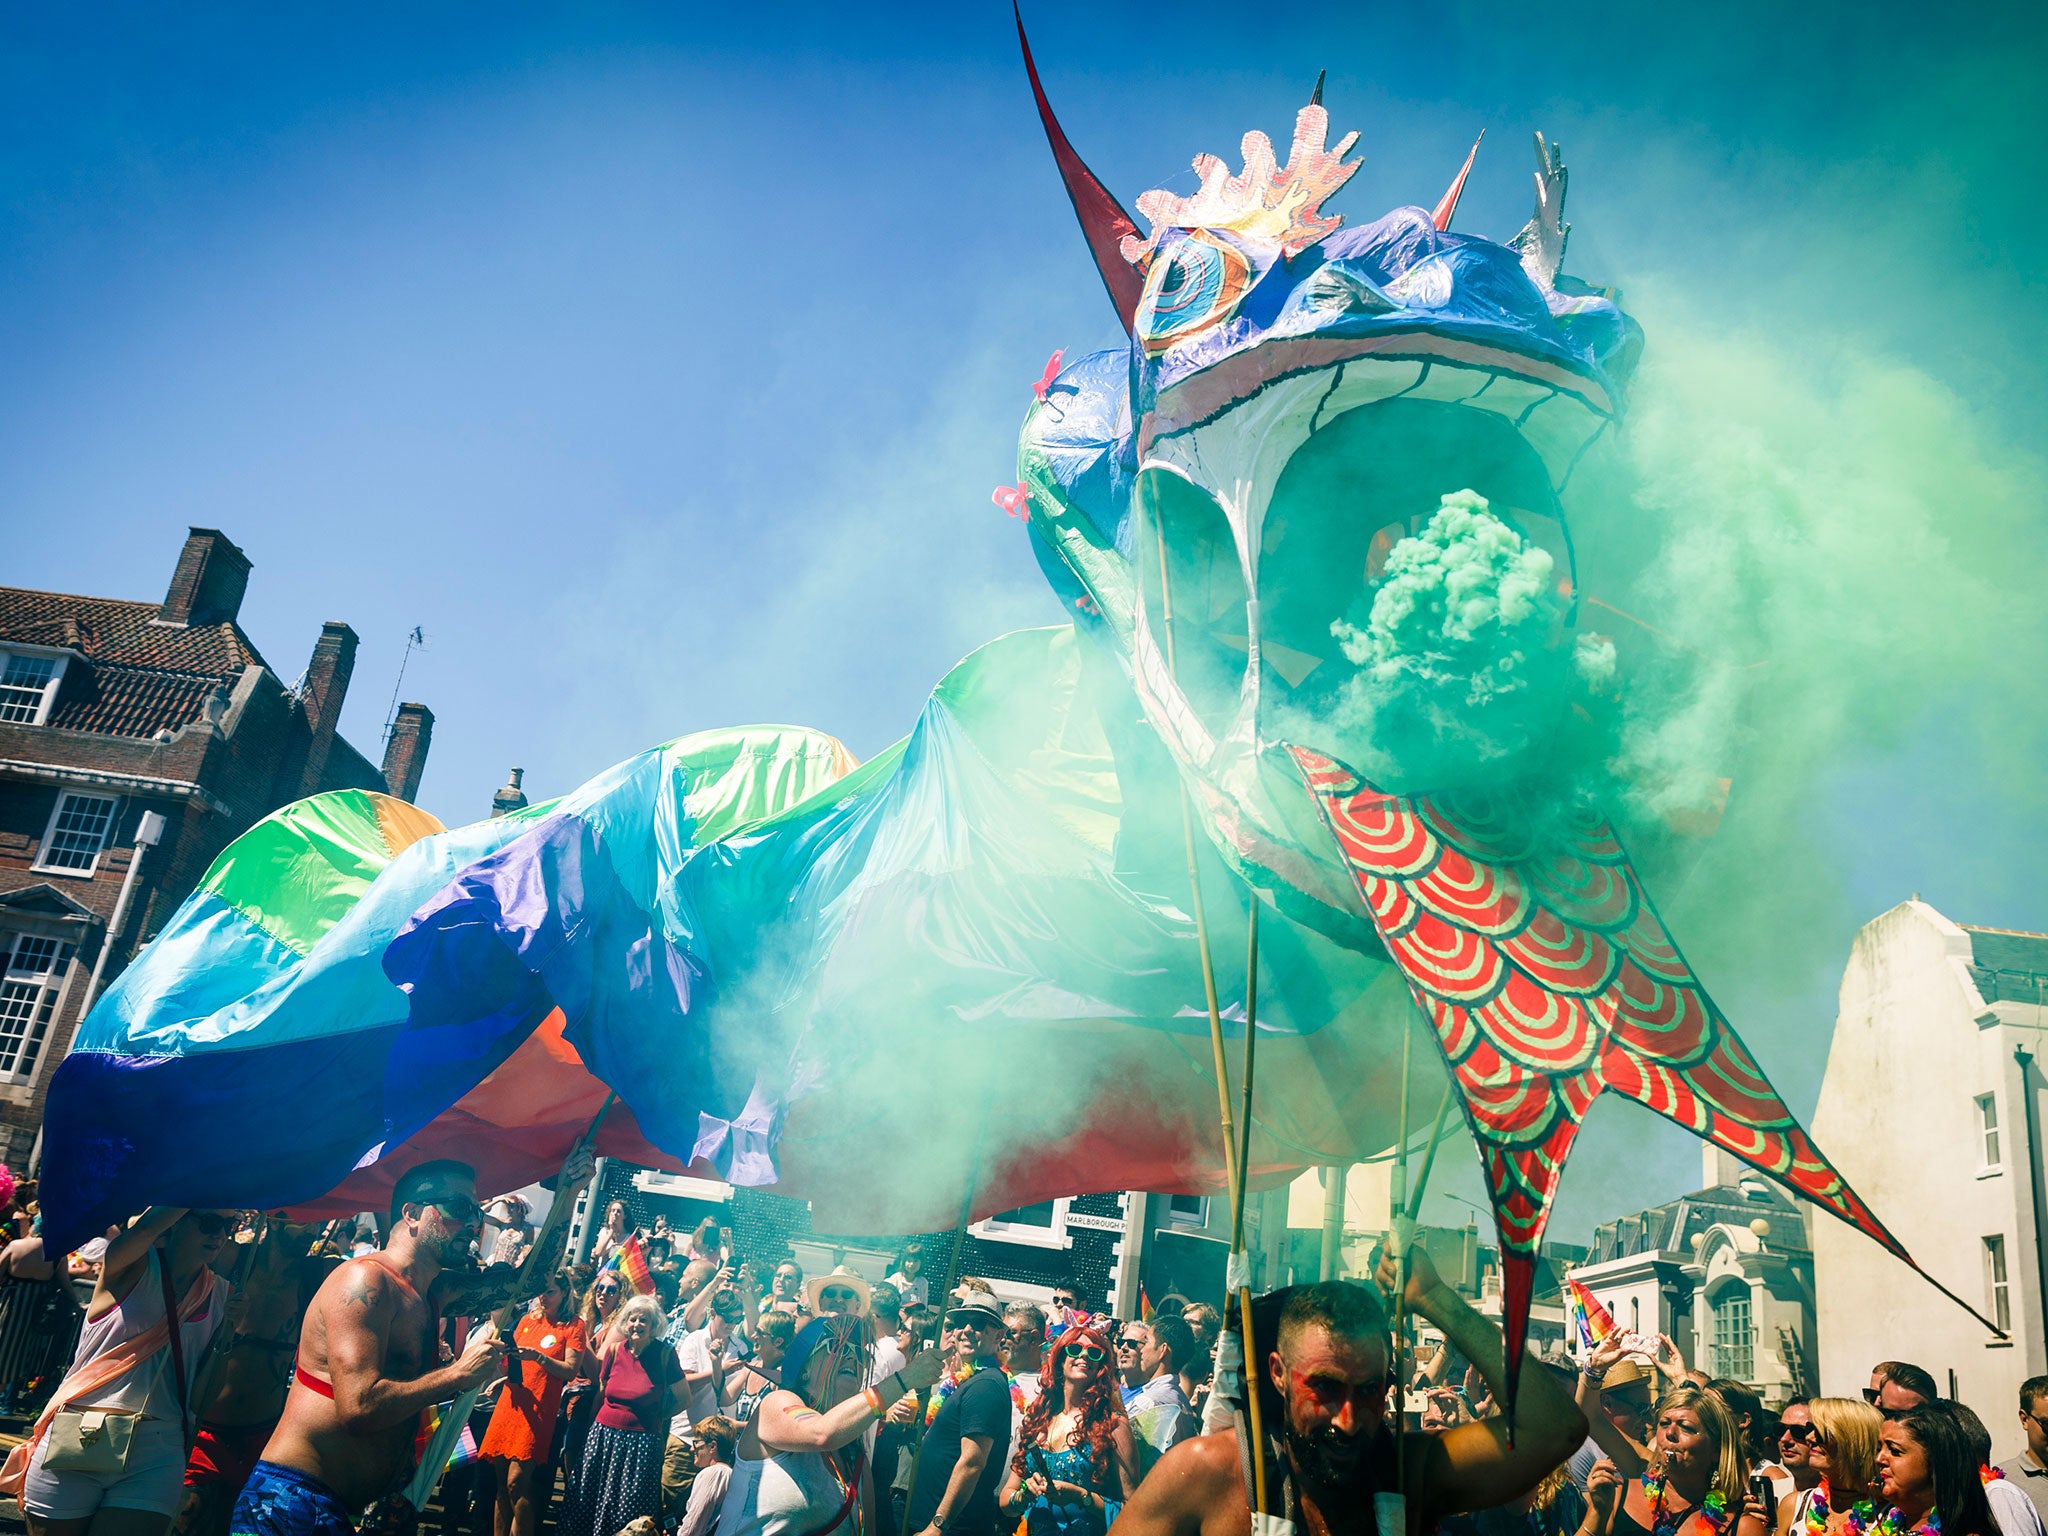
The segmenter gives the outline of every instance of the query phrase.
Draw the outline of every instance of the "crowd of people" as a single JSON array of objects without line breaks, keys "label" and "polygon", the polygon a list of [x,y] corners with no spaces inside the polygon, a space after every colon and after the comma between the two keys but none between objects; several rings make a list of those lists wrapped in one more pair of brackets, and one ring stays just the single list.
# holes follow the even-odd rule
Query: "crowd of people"
[{"label": "crowd of people", "polygon": [[[451,1536],[835,1536],[1251,1536],[1255,1500],[1306,1535],[1451,1536],[2048,1536],[2048,1376],[2027,1382],[2019,1409],[2027,1452],[1996,1469],[1985,1424],[1912,1363],[1880,1363],[1861,1398],[1796,1398],[1773,1412],[1746,1386],[1691,1369],[1670,1339],[1613,1334],[1570,1370],[1525,1360],[1510,1426],[1500,1336],[1414,1252],[1402,1276],[1386,1261],[1369,1283],[1327,1282],[1282,1292],[1248,1357],[1215,1306],[1168,1296],[1138,1320],[1096,1315],[1060,1285],[1046,1303],[1001,1299],[987,1281],[931,1273],[922,1245],[908,1245],[883,1281],[745,1260],[715,1219],[682,1233],[610,1205],[580,1263],[516,1196],[478,1203],[470,1169],[442,1161],[403,1174],[382,1223],[305,1225],[238,1212],[150,1210],[77,1255],[51,1261],[31,1230],[0,1248],[0,1385],[7,1407],[36,1417],[6,1473],[34,1536],[412,1536],[433,1483],[416,1465],[458,1447],[424,1521]],[[1433,1340],[1397,1394],[1386,1305],[1395,1285]],[[572,1200],[591,1171],[584,1157],[566,1167],[556,1200]],[[1255,1444],[1247,1409],[1257,1393],[1265,1435]]]}]

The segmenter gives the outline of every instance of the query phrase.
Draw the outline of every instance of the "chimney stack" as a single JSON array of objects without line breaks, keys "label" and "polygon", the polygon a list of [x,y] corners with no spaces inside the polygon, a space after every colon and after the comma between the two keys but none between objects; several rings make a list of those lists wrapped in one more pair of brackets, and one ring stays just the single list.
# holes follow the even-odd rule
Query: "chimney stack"
[{"label": "chimney stack", "polygon": [[382,770],[390,794],[408,802],[414,801],[429,752],[435,718],[431,709],[420,703],[407,702],[399,704],[385,749]]},{"label": "chimney stack", "polygon": [[301,704],[311,733],[298,796],[318,793],[352,674],[359,642],[357,635],[347,623],[331,621],[323,625],[321,636],[315,646],[301,691]]},{"label": "chimney stack", "polygon": [[252,563],[244,552],[217,529],[190,527],[156,623],[181,627],[212,624],[236,619],[247,585]]},{"label": "chimney stack", "polygon": [[493,795],[491,819],[497,819],[527,807],[529,802],[522,789],[523,768],[514,767],[509,770],[509,780]]}]

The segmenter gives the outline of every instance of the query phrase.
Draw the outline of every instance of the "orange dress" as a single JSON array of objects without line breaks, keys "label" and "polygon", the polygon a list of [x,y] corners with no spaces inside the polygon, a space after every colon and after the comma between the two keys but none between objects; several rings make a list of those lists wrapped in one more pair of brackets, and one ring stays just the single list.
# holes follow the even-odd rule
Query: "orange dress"
[{"label": "orange dress", "polygon": [[[509,1378],[499,1397],[478,1454],[485,1458],[538,1462],[547,1454],[565,1382],[534,1361],[521,1361],[518,1375]],[[585,1326],[579,1317],[559,1324],[531,1311],[516,1326],[512,1340],[518,1347],[564,1361],[585,1345]]]}]

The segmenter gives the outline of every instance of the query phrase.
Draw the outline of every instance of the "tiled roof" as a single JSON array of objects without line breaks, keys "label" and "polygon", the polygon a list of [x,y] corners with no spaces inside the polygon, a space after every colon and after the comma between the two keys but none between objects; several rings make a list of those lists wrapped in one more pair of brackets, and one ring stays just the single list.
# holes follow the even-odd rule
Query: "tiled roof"
[{"label": "tiled roof", "polygon": [[78,668],[75,664],[66,672],[57,701],[46,723],[50,728],[145,738],[165,729],[173,732],[199,718],[206,697],[220,685],[219,679],[191,673],[107,664]]},{"label": "tiled roof", "polygon": [[1986,1002],[2006,1001],[2048,1005],[2048,934],[1959,925],[1970,935],[1972,950],[1971,978]]},{"label": "tiled roof", "polygon": [[1970,936],[1974,963],[1986,969],[2048,973],[2048,934],[1978,927],[1960,924]]},{"label": "tiled roof", "polygon": [[234,621],[180,627],[153,624],[161,604],[0,587],[0,640],[77,649],[94,662],[232,678],[250,663],[264,664],[260,654]]}]

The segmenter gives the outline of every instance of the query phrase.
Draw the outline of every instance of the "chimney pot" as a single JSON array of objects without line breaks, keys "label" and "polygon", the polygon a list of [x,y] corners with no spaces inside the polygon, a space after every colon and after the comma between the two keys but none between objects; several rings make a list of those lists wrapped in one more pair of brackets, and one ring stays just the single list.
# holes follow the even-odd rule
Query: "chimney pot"
[{"label": "chimney pot", "polygon": [[415,799],[430,747],[435,716],[426,705],[414,702],[399,704],[386,745],[382,769],[389,793],[410,803]]},{"label": "chimney pot", "polygon": [[510,769],[508,782],[495,793],[492,803],[492,819],[496,819],[527,807],[529,802],[522,789],[523,768],[515,767]]},{"label": "chimney pot", "polygon": [[157,621],[176,626],[205,625],[236,620],[252,566],[248,556],[221,532],[211,528],[190,527]]}]

